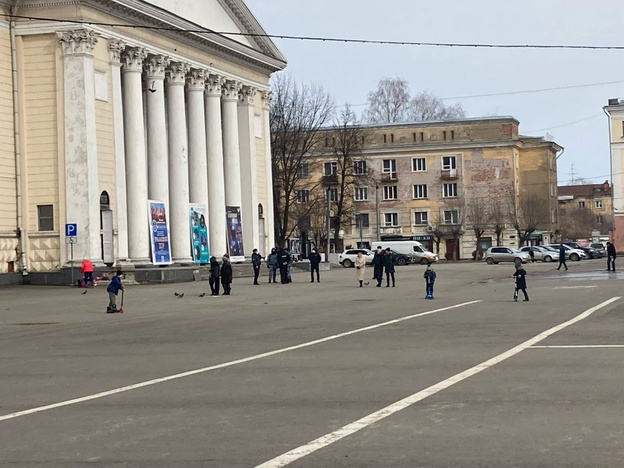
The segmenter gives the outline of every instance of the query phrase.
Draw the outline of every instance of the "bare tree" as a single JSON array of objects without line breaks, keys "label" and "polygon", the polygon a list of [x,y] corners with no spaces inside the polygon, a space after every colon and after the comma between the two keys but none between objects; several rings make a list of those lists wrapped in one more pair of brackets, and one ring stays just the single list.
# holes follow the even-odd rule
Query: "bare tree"
[{"label": "bare tree", "polygon": [[591,236],[591,232],[595,226],[595,216],[591,211],[584,207],[577,207],[579,208],[565,209],[563,208],[559,210],[559,232],[563,239],[568,239],[587,238]]},{"label": "bare tree", "polygon": [[518,247],[522,247],[525,243],[529,241],[532,233],[541,227],[543,228],[549,224],[550,209],[548,199],[540,196],[534,193],[522,193],[519,197],[511,196],[509,203],[509,216],[518,236]]},{"label": "bare tree", "polygon": [[466,210],[463,197],[449,200],[445,204],[443,219],[444,223],[443,228],[448,234],[453,241],[453,248],[451,253],[447,252],[446,255],[448,260],[457,261],[457,252],[459,244],[459,238],[465,233],[465,226]]},{"label": "bare tree", "polygon": [[436,254],[440,254],[440,245],[441,241],[445,239],[445,233],[442,227],[442,223],[443,223],[441,215],[439,211],[434,214],[432,221],[431,219],[432,225],[432,229],[431,233],[433,237],[433,240],[436,246]]},{"label": "bare tree", "polygon": [[489,204],[488,209],[490,216],[490,222],[493,230],[496,235],[496,246],[502,246],[502,235],[505,229],[505,225],[508,219],[509,219],[508,212],[505,208],[505,205],[500,202],[500,200],[492,200]]},{"label": "bare tree", "polygon": [[429,91],[422,91],[412,98],[410,94],[408,83],[404,78],[387,78],[380,80],[376,90],[369,92],[367,99],[367,107],[364,113],[364,120],[371,123],[390,123],[412,121],[424,121],[457,118],[463,118],[465,114],[460,104],[445,106],[442,100]]},{"label": "bare tree", "polygon": [[275,222],[275,238],[277,246],[284,246],[286,241],[297,229],[297,219],[292,219],[291,212],[296,201],[296,189],[303,174],[301,170],[303,161],[320,139],[319,129],[326,124],[333,115],[334,99],[320,86],[297,85],[289,76],[277,74],[272,81],[273,97],[270,110],[271,154],[273,169],[274,212]]},{"label": "bare tree", "polygon": [[440,120],[458,118],[462,118],[466,115],[460,104],[456,104],[449,106],[445,106],[441,99],[429,91],[422,91],[412,98],[409,104],[409,109],[407,112],[408,119],[412,121],[421,121]]},{"label": "bare tree", "polygon": [[476,242],[476,246],[473,260],[481,260],[482,256],[481,245],[481,239],[489,226],[491,221],[491,216],[489,212],[487,202],[482,198],[475,198],[470,200],[466,207],[466,214],[467,224],[469,224],[475,236]]}]

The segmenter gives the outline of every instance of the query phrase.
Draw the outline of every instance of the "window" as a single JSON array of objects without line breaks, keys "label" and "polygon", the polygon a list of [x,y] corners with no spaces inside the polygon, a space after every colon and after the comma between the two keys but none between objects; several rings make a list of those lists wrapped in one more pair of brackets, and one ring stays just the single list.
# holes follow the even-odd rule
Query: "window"
[{"label": "window", "polygon": [[398,213],[384,213],[384,227],[395,227],[399,225],[398,220]]},{"label": "window", "polygon": [[425,184],[421,184],[419,185],[414,185],[413,188],[413,198],[416,199],[422,199],[427,198],[427,185]]},{"label": "window", "polygon": [[368,199],[368,192],[367,187],[355,187],[354,192],[354,200],[357,201],[367,201]]},{"label": "window", "polygon": [[456,157],[454,156],[445,156],[443,157],[442,158],[442,170],[447,170],[456,169]]},{"label": "window", "polygon": [[412,171],[417,172],[427,171],[426,170],[426,159],[424,158],[412,158]]},{"label": "window", "polygon": [[37,205],[38,227],[38,231],[54,231],[53,212],[53,205]]},{"label": "window", "polygon": [[361,228],[368,228],[369,226],[369,214],[367,213],[359,213],[355,215],[355,225],[358,229]]},{"label": "window", "polygon": [[428,225],[428,213],[424,211],[416,211],[418,212],[414,212],[414,225]]},{"label": "window", "polygon": [[447,140],[447,133],[448,133],[447,131],[443,131],[443,140]]},{"label": "window", "polygon": [[323,165],[323,175],[326,176],[330,176],[337,175],[337,162],[325,162]]},{"label": "window", "polygon": [[602,200],[595,200],[595,208],[603,208],[603,205]]},{"label": "window", "polygon": [[585,201],[579,201],[578,203],[578,207],[580,208],[584,208],[585,206]]},{"label": "window", "polygon": [[308,163],[301,163],[297,168],[297,176],[301,178],[309,177],[309,167]]},{"label": "window", "polygon": [[603,222],[603,216],[601,215],[597,215],[596,218],[596,223],[598,224],[602,224]]},{"label": "window", "polygon": [[367,174],[367,170],[366,161],[362,160],[358,161],[354,161],[354,174],[357,175],[363,175]]},{"label": "window", "polygon": [[444,223],[447,224],[459,224],[459,214],[458,210],[446,210],[443,212],[444,218]]},{"label": "window", "polygon": [[457,197],[457,183],[446,183],[444,184],[443,185],[443,197],[447,198],[452,197]]},{"label": "window", "polygon": [[396,200],[397,198],[397,186],[393,185],[389,186],[384,186],[384,200]]},{"label": "window", "polygon": [[382,161],[382,172],[387,174],[391,174],[394,178],[396,175],[396,160],[394,159],[385,159],[383,160]]},{"label": "window", "polygon": [[338,198],[338,189],[336,188],[327,188],[325,191],[325,199],[327,200],[329,195],[329,200],[332,202],[337,202]]},{"label": "window", "polygon": [[310,194],[309,190],[305,189],[303,190],[297,190],[295,191],[296,199],[296,203],[309,203],[310,199]]}]

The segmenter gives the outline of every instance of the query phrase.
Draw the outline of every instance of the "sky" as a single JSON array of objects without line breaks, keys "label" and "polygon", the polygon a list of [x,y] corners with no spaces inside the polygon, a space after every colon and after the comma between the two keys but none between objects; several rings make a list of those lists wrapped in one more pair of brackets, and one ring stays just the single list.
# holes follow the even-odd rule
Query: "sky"
[{"label": "sky", "polygon": [[[461,103],[467,117],[512,116],[519,121],[521,135],[540,136],[550,134],[555,142],[565,148],[558,160],[558,177],[560,186],[575,182],[600,183],[610,179],[608,120],[602,109],[610,98],[624,97],[624,50],[514,49],[355,44],[281,39],[275,38],[274,42],[288,60],[286,72],[298,83],[319,84],[334,97],[339,107],[347,103],[358,113],[365,109],[367,95],[384,78],[400,77],[408,81],[412,95],[427,89],[443,99],[446,104]],[[414,42],[615,46],[624,47],[624,31],[621,27],[621,19],[624,15],[624,2],[617,0],[529,0],[518,1],[484,0],[448,0],[441,2],[414,0],[244,0],[268,34]],[[516,92],[547,88],[568,88],[541,92],[521,93]],[[495,93],[507,93],[495,96],[467,97]]]}]

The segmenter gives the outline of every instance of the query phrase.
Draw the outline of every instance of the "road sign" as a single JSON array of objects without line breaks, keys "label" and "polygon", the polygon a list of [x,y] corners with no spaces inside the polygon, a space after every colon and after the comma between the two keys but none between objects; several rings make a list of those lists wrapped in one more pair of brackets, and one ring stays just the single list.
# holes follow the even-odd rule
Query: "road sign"
[{"label": "road sign", "polygon": [[65,226],[65,236],[68,237],[73,237],[77,236],[77,223],[66,223]]},{"label": "road sign", "polygon": [[65,237],[65,243],[68,244],[77,244],[77,237],[71,236],[67,237]]}]

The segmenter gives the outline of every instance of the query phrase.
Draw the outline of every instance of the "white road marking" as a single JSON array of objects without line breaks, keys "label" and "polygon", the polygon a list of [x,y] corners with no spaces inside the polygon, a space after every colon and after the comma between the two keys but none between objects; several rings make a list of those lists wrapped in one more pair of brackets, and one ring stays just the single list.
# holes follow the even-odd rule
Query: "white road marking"
[{"label": "white road marking", "polygon": [[595,288],[598,286],[594,285],[585,285],[583,286],[561,286],[550,288],[553,289],[578,289],[591,288]]},{"label": "white road marking", "polygon": [[545,331],[517,346],[484,362],[407,397],[323,436],[257,466],[255,468],[277,468],[285,466],[344,438],[370,426],[375,423],[462,381],[512,357],[557,332],[584,319],[596,311],[620,299],[620,297],[614,297],[596,306],[589,309],[574,318]]},{"label": "white road marking", "polygon": [[624,348],[624,345],[553,345],[549,346],[541,345],[539,346],[532,346],[531,349],[556,349],[577,348]]},{"label": "white road marking", "polygon": [[398,323],[412,319],[481,302],[480,300],[475,300],[437,309],[430,311],[411,315],[369,326],[299,344],[216,365],[167,376],[90,395],[43,406],[33,408],[0,416],[0,421],[12,419],[23,416],[89,401],[173,380],[178,379],[257,360],[268,357],[308,347],[363,332]]}]

